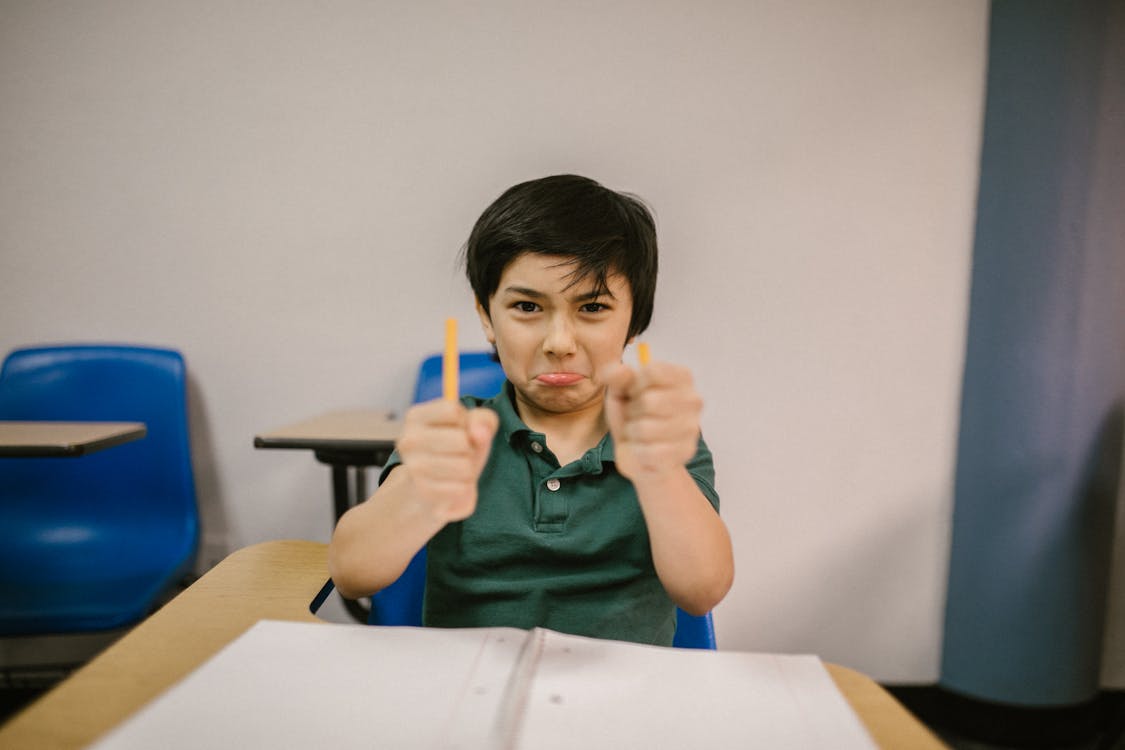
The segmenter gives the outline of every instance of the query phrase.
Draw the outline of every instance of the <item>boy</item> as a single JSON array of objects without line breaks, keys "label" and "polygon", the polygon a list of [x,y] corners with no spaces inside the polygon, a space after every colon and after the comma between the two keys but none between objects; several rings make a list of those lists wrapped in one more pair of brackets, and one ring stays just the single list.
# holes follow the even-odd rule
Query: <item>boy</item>
[{"label": "boy", "polygon": [[538,626],[580,635],[670,645],[675,631],[675,605],[694,615],[706,613],[726,595],[734,574],[729,534],[718,516],[711,455],[699,434],[701,403],[686,369],[657,361],[637,371],[622,364],[623,349],[650,324],[656,280],[657,254],[654,220],[641,202],[582,177],[562,174],[513,186],[478,218],[465,248],[466,269],[484,331],[508,378],[499,397],[419,404],[406,413],[401,437],[373,496],[341,517],[329,547],[329,571],[339,591],[350,599],[370,594],[394,582],[420,547],[428,545],[424,624],[443,627]]}]

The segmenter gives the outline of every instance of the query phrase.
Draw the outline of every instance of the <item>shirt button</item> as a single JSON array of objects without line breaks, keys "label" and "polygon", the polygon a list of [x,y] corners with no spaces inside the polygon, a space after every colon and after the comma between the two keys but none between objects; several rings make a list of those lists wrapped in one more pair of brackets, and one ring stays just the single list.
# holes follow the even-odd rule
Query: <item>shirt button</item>
[{"label": "shirt button", "polygon": [[561,486],[561,482],[556,478],[552,478],[547,480],[546,485],[547,489],[553,492],[558,490]]},{"label": "shirt button", "polygon": [[531,442],[531,449],[538,454],[543,452],[543,446],[538,442]]}]

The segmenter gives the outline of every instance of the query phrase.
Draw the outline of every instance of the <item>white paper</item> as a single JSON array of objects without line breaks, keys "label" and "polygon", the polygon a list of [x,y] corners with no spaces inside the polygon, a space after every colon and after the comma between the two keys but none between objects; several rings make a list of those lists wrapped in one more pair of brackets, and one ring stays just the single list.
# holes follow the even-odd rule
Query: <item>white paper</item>
[{"label": "white paper", "polygon": [[500,628],[455,630],[261,621],[222,650],[209,661],[93,746],[102,750],[190,750],[279,748],[348,750],[364,748],[465,750],[487,747],[506,682],[527,636],[526,631]]},{"label": "white paper", "polygon": [[516,747],[550,750],[568,748],[601,748],[619,750],[634,748],[737,748],[867,750],[876,747],[817,657],[672,649],[584,638],[545,631],[533,631],[533,637],[542,637],[541,652],[528,693]]},{"label": "white paper", "polygon": [[434,629],[262,621],[95,745],[98,750],[209,748],[369,748],[465,750],[581,748],[587,750],[670,747],[869,750],[875,746],[816,657],[672,649],[569,636],[543,629]]}]

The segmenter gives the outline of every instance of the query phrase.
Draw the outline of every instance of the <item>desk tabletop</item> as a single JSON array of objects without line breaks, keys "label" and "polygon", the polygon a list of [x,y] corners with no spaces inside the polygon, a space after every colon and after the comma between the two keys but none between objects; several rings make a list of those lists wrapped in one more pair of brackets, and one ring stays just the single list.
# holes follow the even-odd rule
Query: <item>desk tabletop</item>
[{"label": "desk tabletop", "polygon": [[389,449],[401,433],[401,421],[385,410],[356,409],[352,410],[334,411],[256,435],[253,444],[259,448],[315,449]]},{"label": "desk tabletop", "polygon": [[[326,544],[303,541],[279,541],[259,544],[235,552],[202,578],[73,675],[0,727],[0,747],[60,750],[86,746],[187,675],[261,619],[319,622],[308,606],[326,581]],[[872,679],[853,670],[829,663],[826,669],[881,748],[900,750],[942,750],[945,746]]]},{"label": "desk tabletop", "polygon": [[65,422],[43,421],[0,421],[0,457],[67,457],[80,456],[144,437],[147,431],[146,424],[134,422]]}]

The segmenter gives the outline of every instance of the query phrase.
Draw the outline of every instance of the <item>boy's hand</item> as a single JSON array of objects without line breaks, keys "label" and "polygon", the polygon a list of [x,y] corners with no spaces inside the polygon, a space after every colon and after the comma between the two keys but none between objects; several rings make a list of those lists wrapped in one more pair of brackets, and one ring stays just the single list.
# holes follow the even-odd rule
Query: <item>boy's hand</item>
[{"label": "boy's hand", "polygon": [[698,448],[702,400],[695,390],[690,371],[683,367],[661,362],[654,362],[636,371],[623,364],[614,365],[605,376],[607,387],[605,410],[608,425],[614,440],[616,465],[620,473],[635,482],[660,478],[674,469],[682,468],[695,454]]},{"label": "boy's hand", "polygon": [[403,463],[400,470],[405,470],[412,486],[411,495],[424,511],[443,522],[462,520],[474,512],[477,499],[477,482],[489,455],[492,441],[498,427],[498,415],[491,410],[482,408],[469,410],[457,402],[437,400],[414,406],[406,412],[402,433],[396,445]]}]

